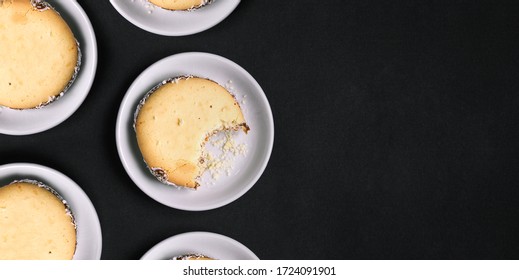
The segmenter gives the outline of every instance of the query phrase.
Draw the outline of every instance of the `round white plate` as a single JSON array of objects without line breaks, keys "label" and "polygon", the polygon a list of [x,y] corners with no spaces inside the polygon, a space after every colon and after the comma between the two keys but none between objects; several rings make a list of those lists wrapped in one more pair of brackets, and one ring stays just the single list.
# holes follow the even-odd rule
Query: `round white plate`
[{"label": "round white plate", "polygon": [[161,8],[150,3],[146,0],[109,0],[114,7],[122,16],[135,25],[145,30],[156,34],[170,36],[180,36],[194,34],[208,29],[214,26],[226,18],[239,4],[240,0],[216,0],[212,3],[201,8],[191,11],[172,11]]},{"label": "round white plate", "polygon": [[69,89],[61,98],[50,104],[39,109],[15,110],[0,106],[0,133],[12,135],[25,135],[32,134],[44,131],[56,126],[64,121],[72,115],[79,107],[87,96],[93,82],[96,70],[97,62],[97,45],[95,35],[89,19],[79,4],[75,1],[67,1],[47,0],[61,15],[70,26],[76,38],[79,42],[82,55],[81,67],[76,79]]},{"label": "round white plate", "polygon": [[[261,176],[269,160],[273,145],[274,135],[274,127],[272,113],[267,99],[262,89],[252,76],[237,64],[225,58],[212,54],[191,52],[174,55],[161,60],[146,69],[132,84],[126,94],[119,110],[116,126],[116,139],[118,152],[123,165],[130,177],[140,189],[157,201],[165,205],[179,209],[196,211],[213,209],[227,204],[237,199],[249,190]],[[204,185],[204,181],[211,181],[207,171],[204,175],[201,186],[196,190],[172,187],[159,182],[149,171],[143,159],[137,144],[135,132],[133,128],[134,113],[139,102],[148,91],[163,80],[182,75],[193,75],[208,78],[223,85],[229,85],[232,80],[232,91],[238,100],[244,99],[246,104],[240,104],[247,123],[251,129],[248,133],[237,133],[233,139],[238,143],[244,143],[248,149],[246,156],[238,156],[234,158],[232,174],[228,176],[224,175],[209,184]]]},{"label": "round white plate", "polygon": [[102,241],[102,237],[99,219],[92,203],[82,189],[72,180],[63,174],[53,169],[40,165],[28,163],[13,163],[0,166],[0,187],[8,184],[15,180],[26,179],[31,179],[39,181],[48,185],[61,195],[68,203],[75,218],[77,229],[77,245],[73,260],[99,260],[101,257]]},{"label": "round white plate", "polygon": [[183,255],[196,253],[205,255],[218,260],[259,260],[259,258],[249,249],[242,244],[235,240],[219,234],[207,232],[190,232],[173,236],[159,243],[150,249],[140,260],[168,260],[174,257]]}]

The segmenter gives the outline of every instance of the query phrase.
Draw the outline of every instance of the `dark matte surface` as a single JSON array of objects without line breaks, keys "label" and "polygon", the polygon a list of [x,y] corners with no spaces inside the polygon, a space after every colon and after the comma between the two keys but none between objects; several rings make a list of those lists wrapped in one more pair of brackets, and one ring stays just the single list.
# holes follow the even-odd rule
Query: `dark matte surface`
[{"label": "dark matte surface", "polygon": [[[158,242],[175,234],[191,231],[210,231],[226,235],[241,242],[263,259],[519,259],[519,114],[518,29],[517,11],[502,1],[450,1],[445,4],[432,1],[272,1],[246,0],[222,23],[202,33],[183,37],[165,37],[149,33],[134,26],[117,13],[108,1],[79,0],[93,24],[98,40],[99,60],[96,78],[90,94],[76,113],[61,125],[40,134],[19,137],[0,135],[0,163],[27,162],[42,164],[61,171],[79,184],[92,200],[100,217],[103,234],[103,259],[137,259]],[[264,89],[272,107],[276,129],[274,150],[266,171],[256,185],[240,199],[222,208],[201,212],[189,212],[172,209],[155,202],[134,185],[120,163],[115,144],[115,124],[120,102],[132,81],[147,67],[161,58],[185,51],[211,52],[232,60],[250,72]]]}]

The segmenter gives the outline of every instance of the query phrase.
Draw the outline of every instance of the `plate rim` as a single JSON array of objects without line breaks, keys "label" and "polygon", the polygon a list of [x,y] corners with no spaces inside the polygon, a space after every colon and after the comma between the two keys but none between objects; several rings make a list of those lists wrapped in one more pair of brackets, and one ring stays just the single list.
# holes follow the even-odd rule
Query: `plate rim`
[{"label": "plate rim", "polygon": [[167,238],[159,242],[150,248],[139,260],[157,260],[149,256],[166,246],[173,246],[169,244],[175,242],[175,240],[191,236],[199,238],[203,238],[206,237],[222,239],[233,244],[235,247],[233,248],[239,248],[243,252],[249,255],[251,260],[260,260],[255,253],[246,246],[240,242],[232,238],[222,234],[212,232],[204,231],[193,231],[189,232],[185,232],[174,235]]},{"label": "plate rim", "polygon": [[[40,170],[44,173],[50,174],[66,181],[70,184],[70,190],[76,193],[80,196],[82,196],[83,202],[88,206],[91,217],[95,223],[94,227],[89,227],[94,229],[96,238],[98,239],[96,243],[97,249],[89,258],[85,258],[83,259],[99,260],[101,259],[103,242],[101,224],[96,210],[92,202],[88,196],[80,186],[76,182],[66,175],[55,169],[39,164],[27,162],[17,162],[13,163],[9,163],[0,165],[0,172],[5,172],[11,169],[17,169],[30,174],[35,173],[34,170]],[[64,192],[53,186],[49,186],[54,189],[61,195]],[[74,254],[73,260],[81,260],[75,258],[77,254]],[[83,246],[93,247],[90,243]],[[7,172],[7,174],[11,174],[13,172]],[[68,197],[67,200],[70,201],[70,197]],[[94,239],[90,237],[89,240]],[[71,207],[75,207],[72,204]],[[77,211],[77,207],[76,209],[73,211]]]},{"label": "plate rim", "polygon": [[[76,103],[72,103],[68,110],[60,113],[56,120],[49,124],[41,127],[30,129],[7,129],[0,126],[0,134],[16,136],[32,135],[49,130],[61,124],[73,115],[81,106],[84,102],[90,91],[94,82],[97,70],[98,58],[97,39],[91,22],[85,11],[77,1],[68,1],[62,2],[57,0],[47,0],[56,9],[55,1],[63,8],[56,11],[59,13],[63,13],[74,19],[74,23],[78,28],[78,33],[84,38],[85,42],[82,43],[91,45],[92,53],[88,53],[86,56],[86,61],[88,61],[92,64],[90,68],[81,67],[78,75],[84,75],[88,77],[86,85],[81,88],[81,94],[75,95],[77,101]],[[71,10],[74,9],[81,15],[80,19],[71,16]],[[82,56],[85,57],[85,49],[80,46],[82,52]],[[9,108],[1,107],[0,105],[0,109],[9,110]],[[86,33],[84,32],[81,26],[85,26]],[[85,65],[84,60],[80,64]],[[75,35],[76,39],[80,36],[79,35]],[[72,23],[66,23],[70,26]],[[72,87],[75,86],[73,82]]]},{"label": "plate rim", "polygon": [[[134,80],[126,92],[121,102],[117,115],[116,128],[115,130],[117,151],[121,162],[126,172],[136,186],[148,196],[158,202],[166,206],[180,210],[191,211],[205,211],[215,209],[229,204],[238,199],[250,190],[257,182],[265,171],[271,156],[274,144],[275,126],[271,107],[266,95],[259,84],[249,72],[236,63],[224,57],[214,54],[202,52],[185,52],[171,55],[161,59],[152,64],[140,73]],[[133,100],[131,95],[140,80],[151,72],[157,67],[167,62],[171,63],[178,59],[188,56],[197,56],[206,57],[210,59],[215,59],[223,63],[227,63],[239,70],[241,74],[245,75],[248,81],[252,82],[256,90],[260,93],[259,96],[266,105],[267,112],[268,110],[267,119],[268,125],[271,131],[268,140],[267,151],[264,156],[255,176],[251,177],[250,184],[242,189],[235,195],[227,199],[214,204],[208,207],[189,207],[167,204],[154,197],[153,193],[146,188],[137,183],[139,180],[132,172],[127,162],[126,153],[123,149],[122,144],[122,136],[125,126],[122,122],[127,119],[123,114],[130,102]],[[130,111],[133,117],[133,110],[132,110]]]},{"label": "plate rim", "polygon": [[[129,22],[139,28],[145,31],[155,34],[165,36],[185,36],[200,33],[209,29],[215,26],[220,23],[228,17],[236,8],[240,4],[241,0],[234,0],[233,4],[230,8],[225,10],[225,12],[222,16],[211,22],[211,24],[203,25],[198,28],[193,29],[188,31],[179,31],[164,29],[158,29],[150,26],[136,19],[125,10],[116,2],[121,0],[110,0],[110,2],[116,11],[124,18]],[[154,6],[158,9],[162,9],[159,6]],[[189,12],[197,12],[195,10]]]}]

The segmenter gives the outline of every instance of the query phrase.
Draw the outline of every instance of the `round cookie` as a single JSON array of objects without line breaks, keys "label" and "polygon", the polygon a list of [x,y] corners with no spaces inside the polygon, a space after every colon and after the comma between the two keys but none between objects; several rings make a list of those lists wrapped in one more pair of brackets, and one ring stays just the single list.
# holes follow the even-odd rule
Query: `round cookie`
[{"label": "round cookie", "polygon": [[40,182],[29,180],[20,180],[0,188],[0,259],[11,260],[22,260],[55,259],[61,260],[72,259],[76,249],[76,229],[73,217],[66,202],[51,188]]},{"label": "round cookie", "polygon": [[172,10],[187,10],[196,9],[206,5],[213,1],[211,0],[147,0],[150,2],[155,5],[165,9]]},{"label": "round cookie", "polygon": [[16,109],[29,109],[44,106],[62,95],[72,83],[78,73],[81,57],[78,43],[68,25],[58,13],[47,2],[32,0],[0,0],[0,106]]},{"label": "round cookie", "polygon": [[212,80],[196,77],[180,77],[165,81],[152,89],[143,99],[136,110],[134,123],[138,145],[144,160],[152,173],[163,183],[191,188],[195,188],[199,186],[198,180],[204,169],[202,161],[204,145],[210,135],[222,130],[236,130],[241,129],[246,132],[250,129],[246,124],[244,116],[238,103],[226,89]]}]

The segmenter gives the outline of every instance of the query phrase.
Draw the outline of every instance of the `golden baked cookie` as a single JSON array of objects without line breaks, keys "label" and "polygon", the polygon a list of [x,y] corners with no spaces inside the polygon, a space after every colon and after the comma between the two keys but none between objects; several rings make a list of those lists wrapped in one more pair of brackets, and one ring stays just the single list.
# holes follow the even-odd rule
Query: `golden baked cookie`
[{"label": "golden baked cookie", "polygon": [[58,259],[63,260],[72,259],[76,248],[76,229],[73,216],[64,200],[54,190],[40,182],[29,180],[20,180],[0,188],[0,259],[17,260]]},{"label": "golden baked cookie", "polygon": [[78,73],[81,57],[78,44],[69,26],[58,13],[47,2],[32,0],[0,0],[0,106],[16,109],[27,109],[40,107],[49,103],[64,93],[72,83]]},{"label": "golden baked cookie", "polygon": [[172,10],[187,10],[199,8],[212,2],[212,0],[147,0],[150,2],[155,5],[165,9]]},{"label": "golden baked cookie", "polygon": [[199,185],[198,180],[204,170],[202,162],[204,145],[208,137],[219,131],[241,129],[246,132],[249,130],[240,107],[234,96],[218,83],[208,79],[196,77],[179,77],[165,81],[148,92],[139,105],[135,114],[135,128],[138,145],[144,160],[152,173],[163,183],[192,188],[197,188]]}]

